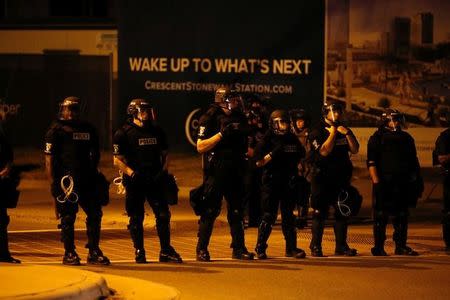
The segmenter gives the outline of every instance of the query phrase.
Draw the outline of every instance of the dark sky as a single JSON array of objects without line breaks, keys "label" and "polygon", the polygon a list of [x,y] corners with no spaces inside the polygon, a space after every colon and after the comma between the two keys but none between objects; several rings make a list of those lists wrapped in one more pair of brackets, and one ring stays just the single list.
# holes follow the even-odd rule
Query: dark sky
[{"label": "dark sky", "polygon": [[[406,17],[411,17],[420,12],[431,12],[434,16],[434,43],[445,41],[450,33],[450,0],[350,0],[350,42],[356,45],[360,44],[365,40],[372,40],[376,37],[378,37],[380,32],[389,31],[389,24],[393,17],[397,16]],[[339,2],[339,0],[328,0],[332,2]],[[332,4],[330,10],[336,5]]]}]

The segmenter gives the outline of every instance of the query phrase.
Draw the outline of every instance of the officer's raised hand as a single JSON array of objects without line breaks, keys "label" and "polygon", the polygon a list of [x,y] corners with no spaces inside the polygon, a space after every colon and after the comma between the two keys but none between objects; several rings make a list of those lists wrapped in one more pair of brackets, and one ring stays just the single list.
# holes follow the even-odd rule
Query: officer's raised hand
[{"label": "officer's raised hand", "polygon": [[338,132],[344,135],[350,134],[350,129],[349,129],[346,127],[341,125],[336,128]]},{"label": "officer's raised hand", "polygon": [[326,126],[325,129],[331,134],[335,134],[337,131],[337,127],[333,125],[334,126]]},{"label": "officer's raised hand", "polygon": [[282,152],[283,154],[284,149],[283,145],[281,141],[277,141],[274,145],[274,146],[271,152],[269,153],[272,158],[279,156]]}]

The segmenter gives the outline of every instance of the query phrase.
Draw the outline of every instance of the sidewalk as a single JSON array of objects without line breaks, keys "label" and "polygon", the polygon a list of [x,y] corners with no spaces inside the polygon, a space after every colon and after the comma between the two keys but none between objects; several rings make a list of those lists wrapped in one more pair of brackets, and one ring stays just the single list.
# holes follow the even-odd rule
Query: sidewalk
[{"label": "sidewalk", "polygon": [[9,265],[0,263],[0,278],[2,278],[0,286],[0,299],[27,299],[34,300],[43,299],[47,300],[70,299],[141,299],[160,300],[179,299],[181,293],[174,288],[160,284],[138,279],[114,275],[104,274],[100,275],[96,273],[75,268],[37,265]]}]

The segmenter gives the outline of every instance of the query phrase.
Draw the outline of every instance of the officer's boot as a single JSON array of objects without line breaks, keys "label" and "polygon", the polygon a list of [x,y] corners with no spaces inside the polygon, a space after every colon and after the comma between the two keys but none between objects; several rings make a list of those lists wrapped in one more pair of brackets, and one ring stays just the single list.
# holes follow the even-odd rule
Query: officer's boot
[{"label": "officer's boot", "polygon": [[101,221],[95,221],[87,220],[86,224],[87,228],[88,243],[86,246],[89,250],[87,261],[88,264],[103,265],[110,265],[110,261],[108,257],[105,256],[99,247],[100,233],[100,227]]},{"label": "officer's boot", "polygon": [[210,255],[208,251],[208,247],[213,228],[214,223],[215,219],[211,216],[201,216],[198,222],[199,226],[198,235],[198,241],[196,249],[196,261],[202,261],[206,262],[210,261]]},{"label": "officer's boot", "polygon": [[450,212],[446,212],[448,213],[445,213],[442,221],[443,237],[443,238],[445,245],[445,250],[449,255],[450,253]]},{"label": "officer's boot", "polygon": [[415,251],[406,245],[407,238],[408,222],[407,216],[404,214],[400,214],[402,215],[395,216],[393,220],[394,233],[393,234],[393,239],[395,243],[395,254],[398,255],[415,256],[420,255]]},{"label": "officer's boot", "polygon": [[12,257],[9,250],[8,243],[8,238],[7,227],[9,223],[9,216],[3,216],[0,220],[0,262],[15,263],[20,263],[21,261]]},{"label": "officer's boot", "polygon": [[128,226],[128,229],[130,233],[130,235],[132,239],[135,250],[135,259],[136,263],[147,263],[146,258],[144,246],[143,235],[143,226],[141,218],[135,217],[130,217],[130,222]]},{"label": "officer's boot", "polygon": [[384,246],[386,238],[386,233],[387,217],[383,215],[381,214],[383,213],[378,213],[375,217],[374,223],[373,226],[374,244],[375,244],[373,248],[371,248],[371,252],[373,256],[387,256],[387,254],[384,249]]},{"label": "officer's boot", "polygon": [[335,221],[334,228],[335,238],[336,240],[335,255],[354,256],[358,255],[357,254],[357,250],[353,248],[350,248],[347,243],[347,236],[348,228],[347,219],[345,218],[341,218],[337,217]]},{"label": "officer's boot", "polygon": [[244,230],[243,219],[238,211],[229,212],[228,216],[228,220],[230,227],[230,233],[232,237],[232,241],[231,246],[233,249],[232,254],[232,258],[236,259],[245,260],[252,260],[255,254],[248,251],[245,245]]},{"label": "officer's boot", "polygon": [[161,248],[159,256],[159,262],[170,262],[181,263],[182,259],[181,257],[170,244],[170,218],[161,215],[157,218],[156,222],[156,226],[160,242],[160,246]]},{"label": "officer's boot", "polygon": [[267,247],[267,241],[271,233],[272,229],[272,225],[269,223],[263,220],[260,224],[258,228],[257,242],[255,250],[256,251],[256,255],[258,259],[267,259],[266,251]]},{"label": "officer's boot", "polygon": [[66,215],[61,218],[61,224],[58,226],[61,230],[61,240],[64,244],[65,253],[63,259],[63,264],[68,265],[80,265],[80,259],[78,255],[75,250],[74,237],[74,229],[75,215]]},{"label": "officer's boot", "polygon": [[285,251],[285,256],[287,257],[302,258],[306,257],[306,253],[303,249],[297,248],[297,234],[295,224],[294,225],[295,220],[293,215],[290,216],[284,218],[286,219],[282,221],[282,230],[285,240],[286,244]]},{"label": "officer's boot", "polygon": [[317,213],[317,214],[313,215],[312,221],[312,225],[311,229],[312,233],[312,238],[310,244],[311,255],[315,257],[323,257],[322,246],[322,240],[324,228],[324,218]]}]

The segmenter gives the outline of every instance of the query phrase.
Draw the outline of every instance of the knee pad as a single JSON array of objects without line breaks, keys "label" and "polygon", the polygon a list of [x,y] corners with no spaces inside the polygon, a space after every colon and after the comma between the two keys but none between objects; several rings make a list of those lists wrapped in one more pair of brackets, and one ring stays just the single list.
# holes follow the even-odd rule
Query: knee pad
[{"label": "knee pad", "polygon": [[268,213],[264,213],[262,217],[263,222],[264,222],[270,225],[271,226],[275,223],[276,219],[277,218],[272,215]]},{"label": "knee pad", "polygon": [[130,216],[128,228],[130,229],[130,227],[142,226],[143,220],[144,222],[144,217],[142,216]]},{"label": "knee pad", "polygon": [[316,209],[314,209],[312,215],[313,218],[316,219],[325,219],[327,215],[327,212],[322,210]]},{"label": "knee pad", "polygon": [[171,215],[170,211],[164,211],[159,213],[156,218],[158,223],[169,223],[170,221]]},{"label": "knee pad", "polygon": [[220,210],[213,208],[207,208],[202,215],[202,218],[205,219],[210,219],[215,220],[220,214]]},{"label": "knee pad", "polygon": [[75,220],[75,216],[73,215],[66,215],[61,218],[61,222],[58,228],[63,229],[61,230],[72,228],[74,227]]},{"label": "knee pad", "polygon": [[103,216],[102,211],[96,212],[98,213],[88,215],[86,219],[86,224],[89,226],[98,226],[96,225],[101,224],[102,214]]}]

